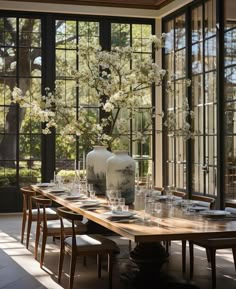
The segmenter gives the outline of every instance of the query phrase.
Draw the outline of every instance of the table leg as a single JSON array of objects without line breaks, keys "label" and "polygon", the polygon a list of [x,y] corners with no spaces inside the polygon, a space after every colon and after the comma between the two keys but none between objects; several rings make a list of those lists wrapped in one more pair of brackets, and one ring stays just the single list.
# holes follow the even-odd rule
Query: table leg
[{"label": "table leg", "polygon": [[163,246],[158,242],[151,243],[138,243],[135,247],[130,253],[130,258],[131,262],[129,261],[125,263],[121,269],[121,277],[122,281],[127,289],[135,288],[136,289],[152,288],[152,284],[158,282],[160,278],[160,273],[162,265],[166,262],[167,255]]},{"label": "table leg", "polygon": [[182,282],[177,282],[170,276],[166,274],[161,271],[162,266],[167,260],[168,255],[163,247],[160,242],[154,242],[152,243],[138,243],[134,249],[130,253],[129,260],[123,263],[120,269],[121,271],[121,279],[125,289],[190,289],[196,289],[197,287],[191,284],[187,284]]}]

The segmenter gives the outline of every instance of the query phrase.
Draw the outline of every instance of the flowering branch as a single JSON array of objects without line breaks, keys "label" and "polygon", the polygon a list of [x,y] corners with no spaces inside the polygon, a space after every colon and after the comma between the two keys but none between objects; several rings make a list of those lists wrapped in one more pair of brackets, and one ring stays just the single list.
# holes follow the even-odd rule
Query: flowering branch
[{"label": "flowering branch", "polygon": [[[35,120],[46,124],[42,132],[49,135],[54,127],[68,140],[74,135],[79,137],[82,144],[89,146],[96,144],[98,141],[111,147],[115,140],[123,135],[130,135],[129,121],[135,118],[138,112],[138,107],[142,106],[145,101],[146,96],[144,91],[149,88],[162,85],[166,70],[162,69],[154,62],[150,53],[150,58],[140,59],[140,55],[134,52],[133,48],[129,47],[116,48],[111,51],[106,51],[95,45],[89,45],[81,40],[78,47],[81,71],[71,71],[71,75],[77,84],[80,91],[85,84],[95,92],[95,100],[100,110],[105,116],[101,117],[99,125],[97,122],[97,118],[96,114],[80,106],[77,119],[73,116],[72,109],[74,109],[73,104],[66,102],[60,89],[60,85],[56,85],[55,91],[51,92],[47,87],[46,94],[39,99],[31,102],[29,98],[30,93],[23,95],[22,91],[18,88],[13,89],[13,101],[18,103],[23,107],[27,107],[31,108],[31,114]],[[191,114],[186,100],[183,105],[184,127],[176,130],[176,117],[175,112],[168,111],[164,125],[168,130],[183,133],[187,136],[190,130],[187,119]],[[147,45],[152,45],[156,51],[164,46],[165,34],[163,34],[160,39],[153,35],[150,38]],[[133,140],[145,141],[145,133],[150,131],[151,123],[147,121],[145,126],[140,131],[133,133]],[[126,111],[127,115],[125,118],[121,116],[121,111]],[[167,82],[166,90],[171,91],[171,85]]]}]

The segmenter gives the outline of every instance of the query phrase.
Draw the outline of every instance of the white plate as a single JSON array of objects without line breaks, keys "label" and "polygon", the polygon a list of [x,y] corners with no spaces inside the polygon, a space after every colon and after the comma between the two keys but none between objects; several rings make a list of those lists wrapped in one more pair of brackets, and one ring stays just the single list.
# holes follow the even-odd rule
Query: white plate
[{"label": "white plate", "polygon": [[203,216],[208,217],[214,217],[212,218],[217,217],[231,215],[229,214],[231,213],[223,210],[205,210],[201,212],[200,212]]},{"label": "white plate", "polygon": [[65,189],[61,188],[62,189],[58,188],[52,188],[48,190],[50,193],[60,193],[65,192]]},{"label": "white plate", "polygon": [[96,206],[102,203],[98,201],[93,201],[87,200],[89,201],[81,201],[80,207],[85,207]]},{"label": "white plate", "polygon": [[80,196],[67,196],[63,199],[68,200],[76,200],[80,199]]},{"label": "white plate", "polygon": [[104,214],[109,216],[110,217],[116,217],[120,218],[125,217],[127,218],[128,217],[134,216],[135,214],[135,213],[127,211],[114,211],[110,212],[105,212]]},{"label": "white plate", "polygon": [[34,186],[41,187],[52,187],[56,185],[53,183],[38,183]]},{"label": "white plate", "polygon": [[156,199],[162,200],[166,200],[168,197],[166,195],[162,195],[160,196],[155,196]]},{"label": "white plate", "polygon": [[189,207],[190,212],[191,210],[194,211],[198,212],[207,210],[209,212],[208,208],[207,207],[199,206],[193,206]]},{"label": "white plate", "polygon": [[70,195],[65,197],[66,200],[73,200],[82,199],[86,199],[87,197],[83,194],[79,194],[81,195]]}]

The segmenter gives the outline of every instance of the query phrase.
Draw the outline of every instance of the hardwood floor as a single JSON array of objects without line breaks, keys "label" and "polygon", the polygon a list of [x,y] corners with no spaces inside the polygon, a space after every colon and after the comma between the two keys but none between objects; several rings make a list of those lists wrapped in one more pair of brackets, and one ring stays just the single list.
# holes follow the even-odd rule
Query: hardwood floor
[{"label": "hardwood floor", "polygon": [[[59,247],[59,240],[53,241],[49,239],[46,247],[45,264],[44,270],[40,269],[39,264],[33,257],[34,245],[34,233],[35,229],[33,226],[30,242],[29,250],[26,250],[24,245],[20,244],[21,214],[15,214],[7,215],[3,214],[0,217],[0,289],[40,289],[47,288],[52,289],[67,288],[68,282],[69,258],[65,258],[64,271],[61,286],[57,282],[57,267]],[[187,272],[185,276],[182,275],[181,252],[181,242],[171,242],[170,255],[167,263],[163,267],[163,271],[167,272],[173,277],[186,283],[195,284],[200,289],[211,289],[211,271],[206,259],[205,251],[199,247],[195,249],[195,268],[194,281],[190,282],[188,279],[188,263],[187,266]],[[102,279],[97,279],[96,263],[96,259],[88,258],[86,267],[82,264],[82,260],[78,260],[78,262],[74,285],[74,288],[87,289],[108,289],[107,271],[102,269]],[[236,288],[236,275],[231,250],[219,250],[217,256],[217,289],[232,289]],[[111,237],[115,239],[120,246],[121,252],[117,257],[117,262],[115,263],[113,289],[122,289],[124,288],[120,281],[120,265],[128,256],[128,241],[118,237]],[[104,269],[106,268],[104,262]]]}]

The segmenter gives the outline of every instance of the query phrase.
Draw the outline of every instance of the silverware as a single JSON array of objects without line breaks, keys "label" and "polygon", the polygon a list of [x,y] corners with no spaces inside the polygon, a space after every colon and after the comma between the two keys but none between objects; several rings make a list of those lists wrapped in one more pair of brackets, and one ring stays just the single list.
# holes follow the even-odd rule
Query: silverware
[{"label": "silverware", "polygon": [[112,221],[116,223],[133,223],[139,220],[139,221],[142,219],[138,218],[134,218],[130,219],[132,218],[126,218],[128,219],[124,219],[112,220]]}]

